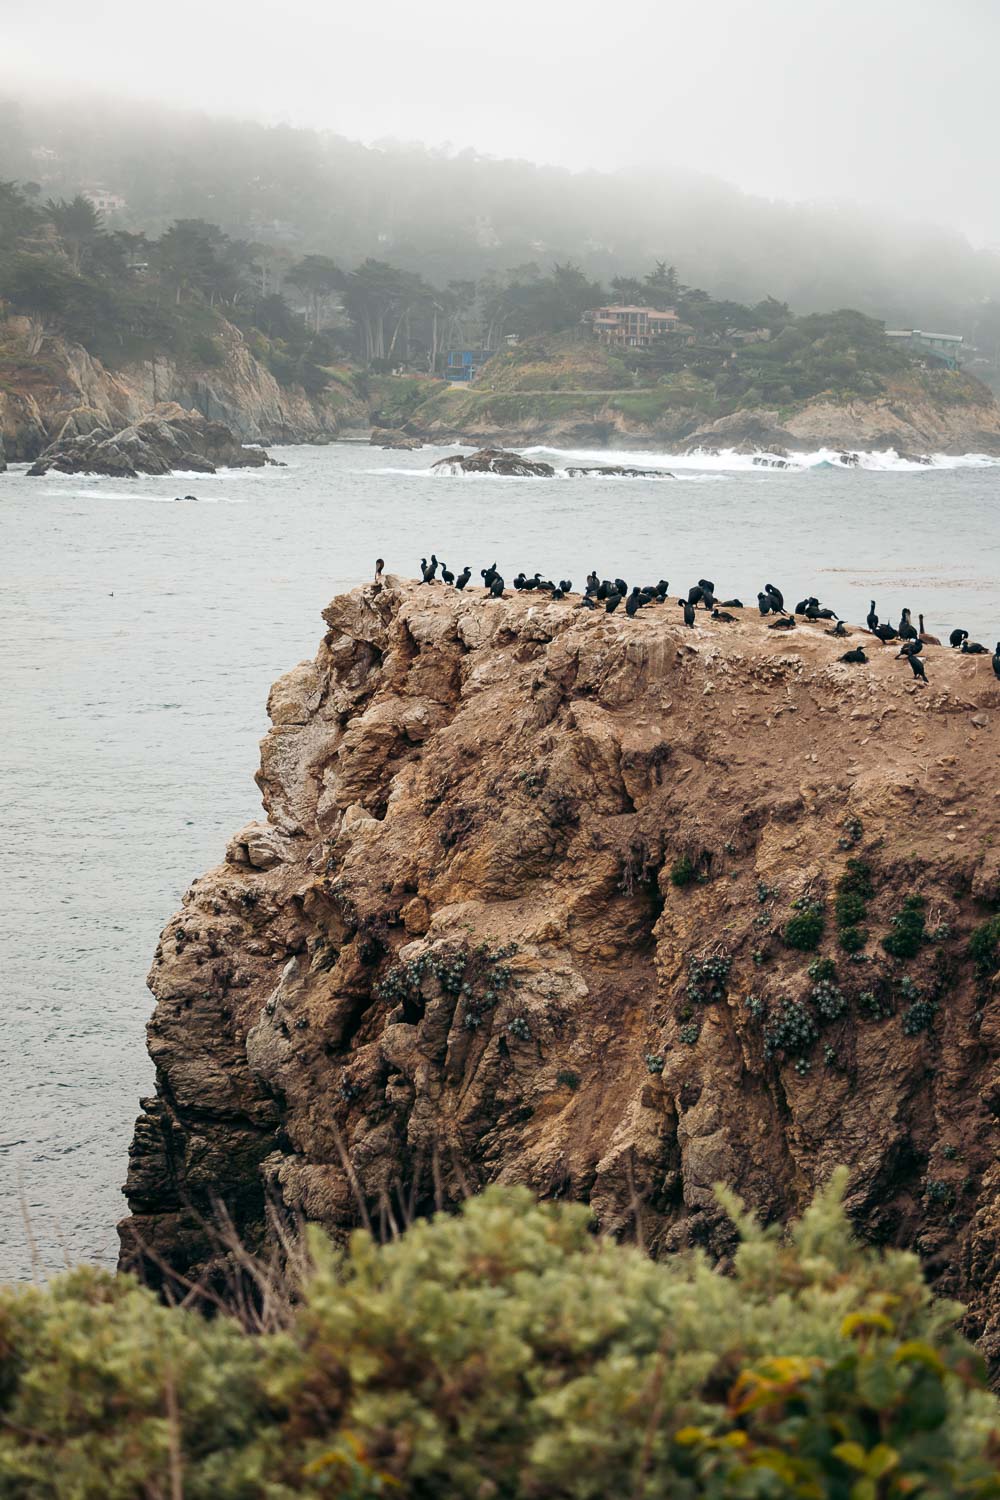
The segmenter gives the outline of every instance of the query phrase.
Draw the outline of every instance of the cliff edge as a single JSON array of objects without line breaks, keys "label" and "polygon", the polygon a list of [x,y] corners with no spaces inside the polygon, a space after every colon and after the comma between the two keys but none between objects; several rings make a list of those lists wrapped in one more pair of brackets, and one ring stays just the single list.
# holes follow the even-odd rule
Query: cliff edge
[{"label": "cliff edge", "polygon": [[732,1244],[711,1184],[728,1181],[769,1221],[796,1214],[839,1161],[851,1166],[850,1212],[864,1237],[917,1248],[936,1287],[969,1303],[969,1329],[995,1361],[1000,1355],[1000,1221],[996,1121],[1000,1108],[1000,1010],[994,988],[1000,892],[1000,690],[988,660],[927,647],[927,688],[873,641],[871,666],[840,664],[845,643],[806,623],[779,639],[757,616],[685,629],[673,604],[625,620],[524,596],[500,600],[392,581],[333,599],[320,651],[273,686],[258,778],[269,820],[236,834],[223,864],[195,882],[162,935],[149,981],[157,1002],[148,1032],[158,1091],[143,1103],[131,1151],[121,1257],[154,1277],[225,1275],[228,1256],[211,1229],[219,1199],[251,1246],[267,1243],[284,1211],[345,1231],[365,1208],[376,1225],[454,1200],[487,1181],[527,1182],[539,1196],[585,1199],[606,1231],[638,1235],[656,1256],[693,1243],[724,1257]]}]

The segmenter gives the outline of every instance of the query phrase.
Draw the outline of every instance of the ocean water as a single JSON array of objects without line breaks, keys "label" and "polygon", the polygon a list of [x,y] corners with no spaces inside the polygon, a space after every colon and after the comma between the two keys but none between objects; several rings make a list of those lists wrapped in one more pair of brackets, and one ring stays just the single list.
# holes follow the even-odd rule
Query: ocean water
[{"label": "ocean water", "polygon": [[991,647],[1000,635],[1000,467],[982,458],[909,467],[881,454],[844,469],[832,453],[795,455],[792,470],[762,470],[743,457],[537,452],[561,469],[575,462],[631,463],[672,469],[676,480],[533,479],[434,475],[429,466],[447,450],[389,453],[347,444],[274,450],[284,468],[132,481],[57,476],[28,480],[21,467],[0,476],[0,721],[3,725],[0,950],[0,1277],[23,1277],[81,1259],[112,1263],[130,1133],[138,1098],[153,1089],[143,1030],[152,1005],[144,980],[159,932],[191,878],[221,858],[228,835],[260,810],[253,778],[270,682],[314,651],[324,628],[319,612],[333,594],[369,576],[377,554],[391,571],[415,575],[420,557],[434,551],[456,570],[497,562],[509,580],[519,569],[582,581],[587,571],[644,582],[666,577],[674,590],[709,575],[723,597],[737,594],[749,604],[767,580],[792,600],[813,592],[852,620],[862,620],[874,595],[884,619],[908,604],[938,636],[960,623]]}]

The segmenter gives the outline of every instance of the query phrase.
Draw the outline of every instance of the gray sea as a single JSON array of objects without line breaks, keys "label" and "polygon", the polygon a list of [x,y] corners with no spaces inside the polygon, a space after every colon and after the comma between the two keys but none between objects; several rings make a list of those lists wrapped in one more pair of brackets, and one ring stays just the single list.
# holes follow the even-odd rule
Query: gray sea
[{"label": "gray sea", "polygon": [[28,480],[21,466],[0,476],[0,710],[3,728],[3,831],[0,835],[0,1277],[21,1278],[78,1259],[113,1262],[129,1138],[138,1097],[153,1088],[143,1033],[152,1003],[143,983],[158,935],[191,878],[221,858],[228,835],[260,810],[253,778],[270,682],[316,649],[323,627],[319,612],[333,594],[369,576],[377,554],[391,571],[415,575],[419,558],[433,550],[455,570],[496,562],[509,580],[518,569],[581,581],[589,569],[639,582],[668,578],[673,590],[708,575],[723,597],[737,594],[749,604],[768,580],[793,600],[813,592],[852,620],[863,620],[873,595],[884,619],[908,604],[938,636],[960,623],[991,647],[1000,635],[1000,467],[979,459],[912,468],[880,456],[843,469],[830,454],[801,455],[795,470],[755,470],[748,458],[540,453],[561,468],[571,462],[636,462],[673,468],[675,480],[517,479],[431,475],[430,465],[444,450],[394,454],[346,444],[271,450],[286,467],[132,482],[57,476]]}]

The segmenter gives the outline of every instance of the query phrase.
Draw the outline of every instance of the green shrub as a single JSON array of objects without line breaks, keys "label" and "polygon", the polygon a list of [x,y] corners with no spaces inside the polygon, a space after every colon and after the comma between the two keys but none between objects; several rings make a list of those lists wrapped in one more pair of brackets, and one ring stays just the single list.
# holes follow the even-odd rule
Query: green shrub
[{"label": "green shrub", "polygon": [[803,907],[801,911],[789,920],[784,929],[783,936],[786,945],[799,951],[812,951],[817,948],[822,938],[825,926],[825,920],[822,906],[811,904]]},{"label": "green shrub", "polygon": [[910,896],[905,900],[902,910],[891,919],[891,931],[883,940],[882,945],[886,952],[896,958],[909,958],[915,956],[924,940],[925,932],[925,921],[924,917],[925,903],[922,897]]},{"label": "green shrub", "polygon": [[866,901],[855,891],[840,891],[836,897],[835,906],[836,923],[840,927],[847,927],[857,925],[864,917],[866,913]]},{"label": "green shrub", "polygon": [[693,882],[696,878],[696,868],[689,855],[685,854],[677,858],[670,869],[670,880],[675,887],[682,888]]},{"label": "green shrub", "polygon": [[838,894],[855,894],[865,901],[870,900],[874,894],[871,867],[867,861],[859,858],[851,858],[847,862],[845,870],[838,882]]},{"label": "green shrub", "polygon": [[854,954],[860,951],[866,944],[868,935],[864,929],[856,926],[847,926],[841,928],[838,935],[840,946],[847,953]]},{"label": "green shrub", "polygon": [[983,976],[991,975],[997,969],[997,949],[1000,942],[1000,916],[994,916],[974,929],[969,939],[967,950],[969,957],[974,961],[977,972]]},{"label": "green shrub", "polygon": [[581,1081],[579,1075],[572,1071],[568,1070],[560,1070],[556,1076],[556,1081],[559,1086],[564,1086],[575,1092],[579,1087]]},{"label": "green shrub", "polygon": [[836,966],[833,960],[829,958],[815,960],[809,964],[807,972],[810,979],[819,982],[836,980]]},{"label": "green shrub", "polygon": [[566,1500],[826,1497],[844,1500],[996,1496],[997,1403],[984,1387],[979,1360],[954,1327],[958,1309],[930,1298],[915,1255],[859,1248],[840,1205],[847,1174],[840,1172],[786,1239],[778,1225],[762,1231],[726,1196],[742,1237],[730,1276],[719,1275],[699,1253],[675,1254],[659,1263],[592,1231],[590,1209],[574,1204],[537,1205],[527,1189],[490,1189],[453,1216],[422,1221],[382,1248],[361,1232],[342,1250],[312,1231],[313,1270],[283,1332],[248,1338],[227,1321],[164,1308],[129,1279],[76,1271],[50,1286],[0,1291],[0,1494],[16,1500],[142,1500],[183,1494],[186,1500],[285,1500],[333,1493],[354,1500],[379,1496]]}]

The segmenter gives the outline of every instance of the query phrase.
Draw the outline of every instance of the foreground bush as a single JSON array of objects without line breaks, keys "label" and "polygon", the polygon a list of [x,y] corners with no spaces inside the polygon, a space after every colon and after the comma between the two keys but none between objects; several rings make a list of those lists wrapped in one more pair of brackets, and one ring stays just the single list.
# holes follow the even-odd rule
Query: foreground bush
[{"label": "foreground bush", "polygon": [[660,1263],[591,1235],[585,1207],[537,1207],[527,1191],[490,1189],[455,1217],[415,1225],[400,1241],[380,1249],[360,1233],[343,1254],[315,1235],[313,1274],[286,1331],[250,1339],[228,1321],[165,1308],[129,1280],[78,1270],[48,1287],[0,1293],[0,1496],[70,1500],[222,1500],[332,1494],[344,1496],[489,1497],[833,1497],[837,1500],[1000,1495],[995,1446],[1000,1414],[972,1349],[954,1330],[955,1306],[931,1300],[913,1255],[862,1250],[852,1242],[836,1188],[819,1197],[787,1242],[738,1218],[743,1238],[731,1277],[719,1275],[696,1255]]}]

